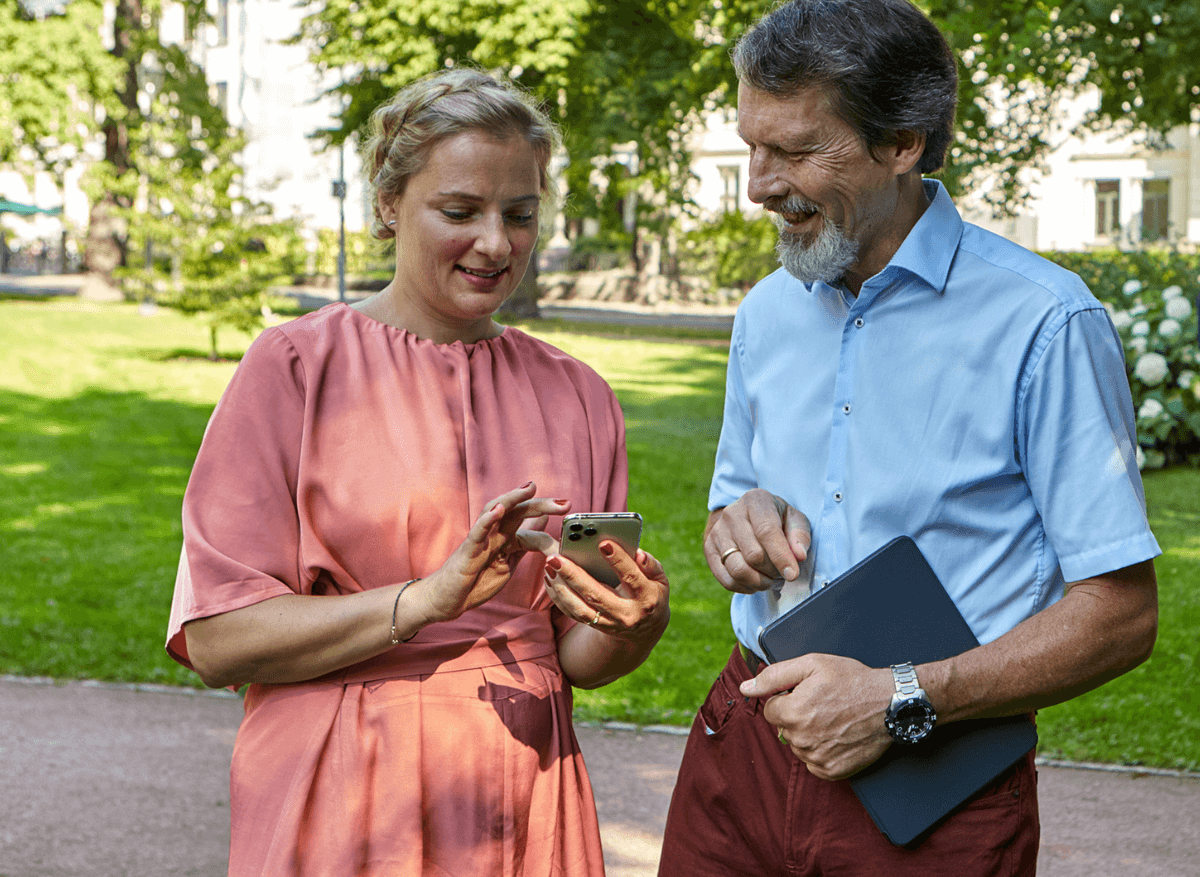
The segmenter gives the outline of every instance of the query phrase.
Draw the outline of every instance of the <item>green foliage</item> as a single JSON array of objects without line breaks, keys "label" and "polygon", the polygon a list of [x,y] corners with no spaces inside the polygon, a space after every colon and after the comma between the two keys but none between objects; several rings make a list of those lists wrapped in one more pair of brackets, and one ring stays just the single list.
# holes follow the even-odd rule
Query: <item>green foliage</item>
[{"label": "green foliage", "polygon": [[30,18],[17,0],[0,0],[0,162],[24,173],[29,180],[39,170],[47,171],[60,184],[68,168],[78,159],[98,127],[91,107],[96,95],[115,90],[120,68],[101,43],[100,29],[103,18],[103,4],[97,0],[73,0],[62,12],[39,21]]},{"label": "green foliage", "polygon": [[728,40],[764,9],[763,3],[732,0],[512,0],[304,0],[310,12],[297,39],[311,47],[311,57],[321,71],[343,82],[335,88],[348,99],[339,130],[325,133],[335,143],[363,128],[371,111],[411,79],[456,63],[469,63],[508,76],[539,98],[563,126],[565,146],[571,162],[565,170],[569,192],[568,212],[584,216],[597,198],[591,174],[610,165],[614,145],[637,144],[638,166],[628,190],[644,182],[661,197],[641,200],[640,211],[654,215],[682,199],[689,165],[684,135],[702,108],[729,92],[733,75],[726,56]]},{"label": "green foliage", "polygon": [[1084,253],[1052,253],[1045,256],[1079,274],[1108,309],[1123,340],[1137,421],[1138,437],[1144,467],[1156,468],[1175,463],[1200,464],[1200,351],[1197,346],[1197,316],[1195,304],[1200,288],[1200,256],[1166,250],[1126,251],[1109,250]]},{"label": "green foliage", "polygon": [[682,274],[708,277],[716,288],[735,288],[745,292],[779,266],[774,252],[778,234],[773,221],[765,214],[751,220],[738,211],[725,212],[719,220],[705,224],[683,235],[680,248],[680,270]]},{"label": "green foliage", "polygon": [[996,184],[985,196],[998,213],[1027,194],[1017,171],[1042,159],[1056,138],[1057,107],[1061,99],[1094,86],[1100,94],[1099,110],[1083,122],[1085,130],[1140,127],[1161,135],[1174,126],[1189,123],[1200,104],[1200,57],[1193,48],[1200,44],[1200,4],[1152,0],[1115,3],[1109,0],[921,0],[920,4],[945,33],[962,62],[957,138],[945,181],[956,192],[986,177]]},{"label": "green foliage", "polygon": [[[346,264],[345,269],[347,276],[375,276],[391,278],[393,271],[392,247],[375,239],[366,231],[346,231],[345,236]],[[315,274],[327,276],[336,276],[339,250],[339,234],[337,230],[323,228],[318,230]]]}]

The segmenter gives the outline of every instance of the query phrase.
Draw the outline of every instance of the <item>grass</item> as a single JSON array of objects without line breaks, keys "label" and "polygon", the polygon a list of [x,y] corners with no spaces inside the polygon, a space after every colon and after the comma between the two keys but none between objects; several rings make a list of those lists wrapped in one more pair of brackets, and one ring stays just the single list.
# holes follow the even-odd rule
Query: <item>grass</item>
[{"label": "grass", "polygon": [[[132,305],[89,305],[69,299],[0,301],[0,570],[0,674],[199,685],[195,677],[169,660],[162,648],[180,542],[179,509],[184,485],[208,417],[249,339],[233,332],[222,333],[224,362],[205,361],[206,331],[201,324],[168,310],[143,318]],[[576,714],[579,719],[687,724],[732,647],[727,595],[713,583],[699,551],[707,490],[720,423],[726,350],[718,333],[669,333],[591,326],[579,332],[560,322],[520,325],[594,365],[614,386],[626,412],[631,470],[631,506],[647,520],[643,545],[663,561],[672,580],[672,625],[645,667],[601,691],[577,693]],[[1200,627],[1200,471],[1171,470],[1147,474],[1146,487],[1153,527],[1166,553],[1158,562],[1162,610],[1159,641],[1154,656],[1143,667],[1083,697],[1041,713],[1042,753],[1053,757],[1198,770],[1200,766],[1200,705],[1194,678]]]}]

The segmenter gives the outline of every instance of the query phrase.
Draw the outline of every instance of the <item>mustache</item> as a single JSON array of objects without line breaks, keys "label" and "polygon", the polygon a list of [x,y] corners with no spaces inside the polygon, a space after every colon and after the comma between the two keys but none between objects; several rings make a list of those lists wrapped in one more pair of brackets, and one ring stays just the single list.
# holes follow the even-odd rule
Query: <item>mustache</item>
[{"label": "mustache", "polygon": [[778,214],[783,213],[794,215],[801,213],[823,213],[820,206],[794,195],[784,197],[777,196],[766,199],[763,203],[764,210]]}]

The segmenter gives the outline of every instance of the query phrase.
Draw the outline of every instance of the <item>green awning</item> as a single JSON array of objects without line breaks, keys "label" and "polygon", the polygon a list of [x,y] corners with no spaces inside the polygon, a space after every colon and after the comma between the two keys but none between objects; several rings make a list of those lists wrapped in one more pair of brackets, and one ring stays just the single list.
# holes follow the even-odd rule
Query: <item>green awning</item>
[{"label": "green awning", "polygon": [[0,198],[0,213],[9,212],[27,216],[37,214],[57,215],[62,212],[62,207],[46,208],[40,208],[33,205],[29,205],[10,201],[6,199]]}]

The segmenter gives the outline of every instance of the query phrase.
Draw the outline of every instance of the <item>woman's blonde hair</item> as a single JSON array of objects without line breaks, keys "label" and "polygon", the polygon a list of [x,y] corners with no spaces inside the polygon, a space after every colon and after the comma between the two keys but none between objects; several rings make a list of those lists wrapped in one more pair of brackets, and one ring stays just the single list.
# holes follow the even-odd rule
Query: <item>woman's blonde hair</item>
[{"label": "woman's blonde hair", "polygon": [[550,158],[560,141],[557,129],[532,98],[512,84],[475,69],[456,67],[416,80],[397,93],[395,97],[372,113],[369,134],[362,147],[363,166],[373,209],[372,237],[390,241],[393,233],[384,225],[380,211],[380,198],[391,201],[403,196],[408,180],[424,167],[431,150],[440,142],[466,131],[479,131],[502,140],[514,135],[525,137],[533,148],[539,168],[544,217],[548,214],[547,205],[554,193],[548,170]]}]

